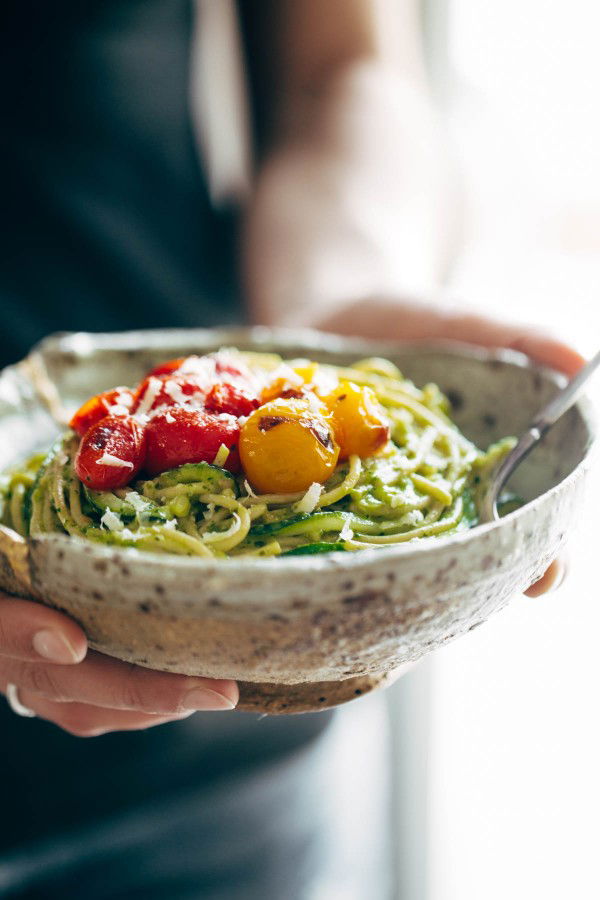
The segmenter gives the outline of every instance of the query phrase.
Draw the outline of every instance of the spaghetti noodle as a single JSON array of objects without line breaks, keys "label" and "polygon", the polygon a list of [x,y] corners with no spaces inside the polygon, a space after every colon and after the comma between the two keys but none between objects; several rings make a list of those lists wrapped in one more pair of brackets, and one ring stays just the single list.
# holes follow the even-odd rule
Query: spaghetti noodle
[{"label": "spaghetti noodle", "polygon": [[[319,366],[320,378],[371,388],[389,420],[389,440],[376,454],[362,458],[355,452],[337,466],[324,483],[313,482],[306,491],[261,493],[250,486],[243,471],[235,474],[209,462],[184,463],[150,478],[138,475],[128,485],[110,490],[94,490],[78,478],[74,463],[81,438],[69,430],[47,454],[38,454],[4,477],[0,490],[0,521],[26,537],[55,532],[138,550],[209,558],[279,556],[387,547],[411,541],[455,533],[477,524],[477,498],[490,471],[515,442],[510,437],[482,452],[461,434],[449,417],[450,403],[434,384],[418,389],[387,360],[368,359],[347,367]],[[277,372],[283,361],[271,354],[240,354],[252,371],[263,376]],[[229,452],[222,446],[215,459],[222,464]],[[299,360],[286,364],[298,368]]]}]

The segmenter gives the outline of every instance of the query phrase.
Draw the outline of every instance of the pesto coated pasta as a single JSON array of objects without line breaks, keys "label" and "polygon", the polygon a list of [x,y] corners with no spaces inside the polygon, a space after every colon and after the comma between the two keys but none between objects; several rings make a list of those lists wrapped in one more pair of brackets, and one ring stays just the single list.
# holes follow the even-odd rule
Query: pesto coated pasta
[{"label": "pesto coated pasta", "polygon": [[[433,383],[419,390],[385,359],[360,360],[347,368],[294,360],[286,363],[271,354],[237,354],[261,388],[250,415],[237,416],[242,464],[244,464],[244,435],[258,416],[258,437],[279,427],[278,435],[294,434],[287,416],[263,415],[271,388],[283,372],[293,372],[302,381],[290,388],[284,378],[275,397],[281,408],[286,403],[306,404],[299,421],[305,423],[295,458],[302,479],[313,463],[300,455],[309,438],[319,452],[317,470],[323,473],[298,490],[263,490],[271,471],[259,452],[247,465],[229,465],[238,444],[221,444],[208,461],[205,457],[156,472],[146,462],[125,485],[99,489],[80,477],[82,466],[77,459],[86,438],[70,430],[56,442],[47,454],[38,454],[2,478],[0,515],[2,523],[25,535],[36,536],[52,532],[140,550],[210,558],[288,556],[332,551],[359,551],[456,533],[477,524],[477,499],[491,470],[515,442],[510,437],[483,452],[461,434],[450,418],[450,403]],[[341,433],[327,404],[332,385],[337,386],[337,400],[345,400],[349,387],[376,400],[385,432],[379,425],[377,450],[369,454],[351,451],[356,448],[351,426]],[[147,410],[146,393],[133,411],[143,430],[151,417],[175,415],[173,406]],[[100,461],[115,468],[134,466],[105,451]],[[331,431],[325,437],[314,426],[314,417],[322,416]],[[264,478],[248,478],[249,466],[263,465]],[[188,410],[189,396],[174,396],[179,409]],[[285,456],[279,448],[272,472]],[[158,376],[168,388],[173,375]],[[202,415],[209,406],[203,393]]]}]

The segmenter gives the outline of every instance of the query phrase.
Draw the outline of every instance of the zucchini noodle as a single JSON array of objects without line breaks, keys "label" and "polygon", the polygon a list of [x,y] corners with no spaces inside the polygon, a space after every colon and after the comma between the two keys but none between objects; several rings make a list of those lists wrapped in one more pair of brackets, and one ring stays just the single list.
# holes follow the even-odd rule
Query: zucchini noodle
[{"label": "zucchini noodle", "polygon": [[[73,466],[80,438],[68,431],[47,454],[38,454],[0,478],[0,522],[24,536],[55,533],[146,551],[211,558],[242,557],[251,558],[379,548],[458,532],[477,524],[477,501],[494,468],[515,443],[509,437],[483,452],[463,436],[450,419],[448,401],[434,384],[418,389],[387,360],[368,359],[347,367],[319,366],[322,377],[371,387],[389,419],[391,439],[377,455],[361,459],[356,453],[340,463],[325,484],[312,484],[307,491],[296,493],[255,493],[242,474],[233,475],[215,463],[226,462],[223,446],[212,463],[189,463],[151,478],[137,478],[129,486],[113,491],[94,491],[80,482]],[[284,362],[273,354],[246,353],[242,358],[265,381]],[[291,361],[289,365],[307,365],[306,361]]]}]

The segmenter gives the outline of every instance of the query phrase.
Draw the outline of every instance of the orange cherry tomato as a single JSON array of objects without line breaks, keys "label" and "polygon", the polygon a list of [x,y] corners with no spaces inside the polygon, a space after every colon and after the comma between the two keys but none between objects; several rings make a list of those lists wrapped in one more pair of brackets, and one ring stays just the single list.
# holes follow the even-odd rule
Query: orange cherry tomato
[{"label": "orange cherry tomato", "polygon": [[[131,408],[133,401],[133,394],[127,387],[119,387],[92,397],[81,406],[73,416],[69,423],[70,427],[82,437],[88,429],[109,414],[127,414]],[[116,413],[112,407],[120,408]]]},{"label": "orange cherry tomato", "polygon": [[147,424],[147,441],[145,469],[151,476],[187,463],[204,462],[212,463],[223,443],[230,451],[229,455],[222,467],[234,472],[239,471],[239,456],[237,450],[239,435],[239,425],[233,416],[210,414],[203,410],[173,407],[164,411],[158,411]]},{"label": "orange cherry tomato", "polygon": [[135,477],[144,464],[146,445],[145,429],[133,416],[118,416],[108,415],[90,427],[82,438],[75,460],[75,470],[80,480],[87,486],[95,490],[105,491],[125,486]]},{"label": "orange cherry tomato", "polygon": [[390,425],[384,411],[371,388],[357,385],[348,381],[342,381],[331,393],[322,399],[330,413],[336,440],[340,447],[340,459],[346,459],[351,455],[356,454],[363,458],[372,456],[388,442],[390,435]]},{"label": "orange cherry tomato", "polygon": [[270,381],[261,392],[260,399],[263,404],[283,396],[290,398],[300,398],[304,392],[305,386],[305,381],[302,375],[294,370],[286,364],[282,364],[276,371]]},{"label": "orange cherry tomato", "polygon": [[302,398],[276,399],[263,405],[253,412],[241,429],[239,449],[241,462],[245,473],[253,488],[262,493],[292,493],[306,490],[314,482],[325,482],[333,472],[338,461],[339,449],[322,405],[314,395]]},{"label": "orange cherry tomato", "polygon": [[186,357],[174,359],[162,363],[158,365],[149,372],[146,377],[152,376],[157,377],[170,374],[178,370],[185,361]]}]

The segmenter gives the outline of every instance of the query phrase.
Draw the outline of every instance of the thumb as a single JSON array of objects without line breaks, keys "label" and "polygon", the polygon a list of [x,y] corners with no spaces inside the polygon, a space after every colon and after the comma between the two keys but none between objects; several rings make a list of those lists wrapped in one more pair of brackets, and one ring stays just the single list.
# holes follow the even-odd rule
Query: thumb
[{"label": "thumb", "polygon": [[63,614],[37,603],[16,598],[0,593],[0,655],[26,661],[51,662],[59,664],[71,664],[81,662],[85,657],[87,650],[87,640],[81,628],[73,621]]}]

